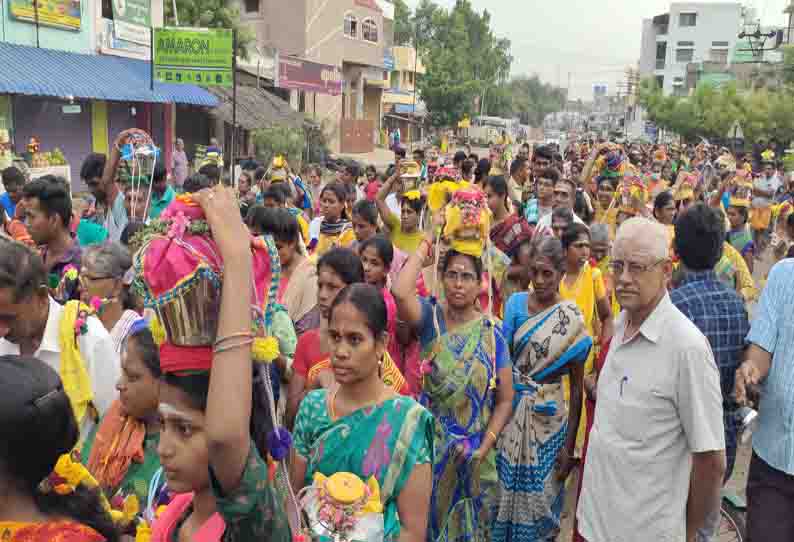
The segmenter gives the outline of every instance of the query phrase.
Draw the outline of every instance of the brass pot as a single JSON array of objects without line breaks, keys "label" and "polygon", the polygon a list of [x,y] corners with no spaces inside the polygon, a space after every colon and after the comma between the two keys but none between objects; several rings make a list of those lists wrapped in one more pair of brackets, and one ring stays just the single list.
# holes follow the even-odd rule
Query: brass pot
[{"label": "brass pot", "polygon": [[216,339],[220,308],[220,291],[206,277],[200,277],[195,286],[159,306],[155,309],[159,318],[163,325],[169,342],[177,346],[190,347],[212,346]]}]

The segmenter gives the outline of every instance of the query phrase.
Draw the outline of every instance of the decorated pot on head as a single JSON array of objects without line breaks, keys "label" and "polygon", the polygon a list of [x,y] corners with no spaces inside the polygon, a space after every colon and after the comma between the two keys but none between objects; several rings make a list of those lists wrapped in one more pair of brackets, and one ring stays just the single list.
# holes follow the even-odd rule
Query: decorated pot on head
[{"label": "decorated pot on head", "polygon": [[753,191],[753,184],[745,170],[738,170],[732,182],[732,189],[731,191],[729,205],[733,207],[741,207],[749,209],[751,207],[751,203]]},{"label": "decorated pot on head", "polygon": [[[161,347],[161,366],[165,373],[183,370],[207,370],[211,367],[212,347],[216,340],[220,308],[223,261],[200,206],[193,201],[190,194],[183,194],[176,197],[158,219],[153,221],[138,234],[136,241],[140,248],[135,254],[133,266],[135,275],[133,286],[142,297],[146,307],[154,310],[165,332],[165,342]],[[275,244],[270,237],[251,237],[251,247],[253,258],[253,281],[251,296],[253,335],[264,328],[266,314],[275,305],[280,275],[280,265]]]},{"label": "decorated pot on head", "polygon": [[618,215],[624,215],[622,218],[644,215],[648,212],[647,205],[649,201],[649,194],[647,188],[639,177],[629,174],[624,177],[622,182],[618,189]]},{"label": "decorated pot on head", "polygon": [[285,158],[281,155],[275,155],[272,161],[270,170],[269,175],[269,179],[273,182],[285,182],[288,176],[286,167],[287,167]]},{"label": "decorated pot on head", "polygon": [[448,181],[452,182],[457,183],[461,181],[461,175],[460,171],[456,168],[452,166],[443,166],[435,170],[433,177],[433,183],[443,182]]},{"label": "decorated pot on head", "polygon": [[312,534],[320,539],[327,538],[338,540],[376,542],[384,540],[383,508],[379,483],[373,475],[366,483],[353,473],[347,472],[338,472],[328,477],[319,472],[314,475],[313,484],[304,489],[300,500]]},{"label": "decorated pot on head", "polygon": [[443,235],[453,250],[478,258],[482,257],[485,245],[489,238],[490,224],[490,214],[485,193],[475,187],[465,187],[457,190],[453,193],[450,203],[446,206],[445,213],[446,220]]},{"label": "decorated pot on head", "polygon": [[403,190],[406,192],[418,189],[421,177],[421,165],[415,161],[400,161],[400,178],[403,184]]},{"label": "decorated pot on head", "polygon": [[685,172],[682,171],[679,175],[677,180],[673,188],[673,195],[676,202],[686,201],[695,199],[695,190],[698,180],[697,174]]}]

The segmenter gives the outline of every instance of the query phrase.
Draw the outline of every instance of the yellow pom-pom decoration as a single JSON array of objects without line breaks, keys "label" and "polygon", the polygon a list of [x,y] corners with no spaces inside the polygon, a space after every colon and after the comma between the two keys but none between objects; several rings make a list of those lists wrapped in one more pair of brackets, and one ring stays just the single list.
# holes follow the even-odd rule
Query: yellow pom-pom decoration
[{"label": "yellow pom-pom decoration", "polygon": [[280,351],[278,340],[274,337],[261,338],[261,337],[255,339],[252,348],[252,356],[255,361],[261,363],[271,363],[279,357]]},{"label": "yellow pom-pom decoration", "polygon": [[135,542],[150,542],[152,537],[152,530],[150,526],[145,522],[140,522],[136,529]]},{"label": "yellow pom-pom decoration", "polygon": [[152,334],[154,340],[157,345],[160,346],[166,341],[167,337],[166,332],[164,328],[159,320],[157,316],[153,316],[149,323],[149,327]]}]

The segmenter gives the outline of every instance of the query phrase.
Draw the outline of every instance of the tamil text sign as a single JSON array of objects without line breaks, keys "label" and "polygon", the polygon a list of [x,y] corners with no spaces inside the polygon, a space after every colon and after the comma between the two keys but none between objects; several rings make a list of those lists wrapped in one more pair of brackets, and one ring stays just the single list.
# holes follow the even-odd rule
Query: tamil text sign
[{"label": "tamil text sign", "polygon": [[222,29],[192,29],[156,28],[154,33],[152,57],[153,61],[154,79],[159,82],[231,87],[234,79],[233,72],[234,38],[232,30]]},{"label": "tamil text sign", "polygon": [[114,27],[115,34],[118,39],[149,46],[150,41],[151,14],[150,5],[150,0],[112,0]]},{"label": "tamil text sign", "polygon": [[[42,26],[48,26],[77,31],[81,29],[81,0],[50,0],[43,2],[39,0],[8,0],[10,16],[24,22],[37,23]],[[34,8],[34,2],[38,2],[38,8]]]},{"label": "tamil text sign", "polygon": [[277,86],[282,88],[293,89],[337,96],[342,94],[342,75],[340,69],[336,66],[321,64],[288,56],[280,56],[278,64],[278,81]]}]

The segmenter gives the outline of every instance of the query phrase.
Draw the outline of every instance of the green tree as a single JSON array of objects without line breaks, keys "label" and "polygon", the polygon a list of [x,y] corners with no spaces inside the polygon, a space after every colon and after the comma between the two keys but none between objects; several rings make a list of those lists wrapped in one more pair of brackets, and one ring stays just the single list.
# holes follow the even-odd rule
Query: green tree
[{"label": "green tree", "polygon": [[518,76],[507,82],[500,85],[490,92],[486,101],[486,110],[488,114],[508,118],[518,117],[523,125],[540,126],[547,115],[562,110],[565,102],[565,91],[556,87],[542,82],[536,74],[532,76]]},{"label": "green tree", "polygon": [[413,43],[415,37],[414,32],[414,26],[410,9],[403,0],[393,0],[394,10],[395,8],[394,19],[394,45],[408,45]]},{"label": "green tree", "polygon": [[[223,28],[235,30],[237,35],[237,55],[244,59],[248,59],[248,49],[255,41],[255,34],[250,27],[241,23],[239,9],[235,7],[228,6],[225,0],[176,0],[176,7],[180,26],[206,28]],[[169,24],[175,24],[175,19],[173,11],[173,2],[167,1],[165,5],[165,21]]]},{"label": "green tree", "polygon": [[415,11],[413,20],[419,40],[417,44],[428,72],[418,80],[419,91],[429,110],[431,123],[438,126],[451,126],[465,115],[473,116],[479,113],[475,106],[475,98],[488,94],[493,88],[506,80],[512,60],[509,40],[495,38],[491,26],[490,14],[486,10],[481,14],[474,11],[469,0],[457,0],[455,6],[449,11],[439,7],[428,0],[423,0]]}]

